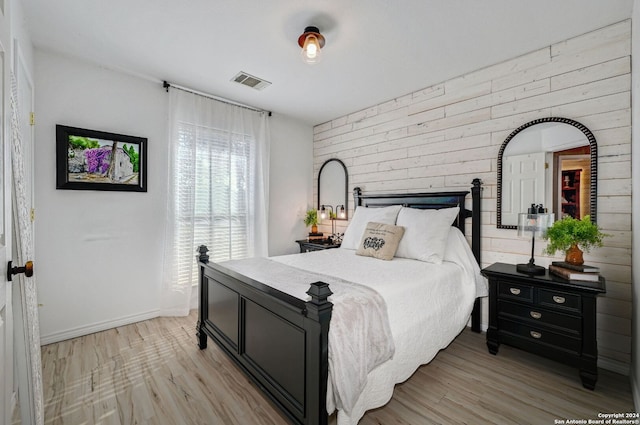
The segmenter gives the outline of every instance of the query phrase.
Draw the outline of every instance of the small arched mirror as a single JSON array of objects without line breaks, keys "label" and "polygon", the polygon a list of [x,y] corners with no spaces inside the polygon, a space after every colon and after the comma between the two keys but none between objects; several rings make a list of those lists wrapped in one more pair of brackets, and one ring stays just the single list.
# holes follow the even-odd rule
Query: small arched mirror
[{"label": "small arched mirror", "polygon": [[596,222],[597,164],[597,146],[595,138],[589,129],[580,123],[570,119],[555,117],[539,119],[526,123],[511,133],[504,141],[499,151],[497,171],[497,228],[516,229],[518,214],[526,211],[531,204],[542,205],[555,214],[556,220],[568,216],[581,219],[588,214],[592,221]]},{"label": "small arched mirror", "polygon": [[320,211],[323,206],[335,215],[336,220],[348,220],[348,176],[346,167],[342,161],[334,158],[324,162],[319,171],[318,178],[318,202],[317,206]]}]

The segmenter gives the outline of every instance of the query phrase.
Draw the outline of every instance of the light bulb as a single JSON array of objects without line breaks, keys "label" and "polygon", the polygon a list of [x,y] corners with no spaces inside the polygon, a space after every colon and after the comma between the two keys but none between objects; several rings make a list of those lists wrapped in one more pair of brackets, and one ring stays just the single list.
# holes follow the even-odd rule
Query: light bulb
[{"label": "light bulb", "polygon": [[302,56],[304,61],[309,64],[313,64],[318,63],[321,57],[321,53],[320,44],[317,38],[314,34],[309,34],[306,38],[302,50]]}]

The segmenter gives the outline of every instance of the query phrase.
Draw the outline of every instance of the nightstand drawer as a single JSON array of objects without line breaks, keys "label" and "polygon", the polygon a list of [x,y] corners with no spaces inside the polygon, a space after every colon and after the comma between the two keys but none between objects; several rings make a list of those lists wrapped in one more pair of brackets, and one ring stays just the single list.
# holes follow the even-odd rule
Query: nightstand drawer
[{"label": "nightstand drawer", "polygon": [[532,303],[533,301],[533,289],[531,286],[513,283],[512,282],[498,281],[498,297],[503,298],[507,298],[520,300],[520,301]]},{"label": "nightstand drawer", "polygon": [[567,336],[566,334],[554,332],[546,329],[537,327],[524,323],[520,323],[504,319],[498,319],[498,326],[502,332],[510,333],[518,336],[530,342],[547,344],[556,347],[571,351],[575,353],[579,352],[581,348],[581,339]]},{"label": "nightstand drawer", "polygon": [[580,336],[582,324],[582,317],[564,314],[534,306],[529,306],[507,301],[499,300],[498,305],[499,317],[530,322],[532,326],[540,325],[554,328],[559,331],[564,332],[570,335]]},{"label": "nightstand drawer", "polygon": [[548,307],[570,311],[577,312],[581,312],[581,299],[580,295],[557,291],[542,289],[538,289],[539,304]]}]

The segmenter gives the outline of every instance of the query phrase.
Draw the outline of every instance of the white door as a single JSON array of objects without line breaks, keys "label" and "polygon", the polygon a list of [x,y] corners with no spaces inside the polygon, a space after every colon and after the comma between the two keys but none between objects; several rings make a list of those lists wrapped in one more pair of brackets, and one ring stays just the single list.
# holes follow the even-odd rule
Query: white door
[{"label": "white door", "polygon": [[[21,266],[34,259],[33,222],[33,124],[32,116],[33,106],[33,84],[24,62],[20,48],[17,42],[14,47],[14,77],[11,87],[11,134],[13,182],[12,191],[13,219],[13,261],[16,266]],[[14,325],[14,351],[18,382],[18,397],[21,410],[21,425],[37,425],[43,423],[42,377],[40,353],[40,343],[35,276],[29,277],[22,273],[14,277],[13,299]]]},{"label": "white door", "polygon": [[11,149],[8,124],[9,110],[9,101],[8,94],[10,71],[9,65],[10,51],[10,43],[8,18],[3,14],[4,8],[0,13],[0,94],[0,166],[0,259],[2,263],[0,281],[0,425],[10,425],[15,404],[15,400],[13,376],[14,372],[13,341],[12,285],[7,281],[7,264],[11,257],[12,222],[11,217]]},{"label": "white door", "polygon": [[544,192],[545,186],[545,152],[535,153],[503,157],[503,178],[502,201],[502,211],[503,219],[502,224],[511,225],[517,225],[519,213],[527,212],[527,208],[532,204],[540,204],[546,201]]}]

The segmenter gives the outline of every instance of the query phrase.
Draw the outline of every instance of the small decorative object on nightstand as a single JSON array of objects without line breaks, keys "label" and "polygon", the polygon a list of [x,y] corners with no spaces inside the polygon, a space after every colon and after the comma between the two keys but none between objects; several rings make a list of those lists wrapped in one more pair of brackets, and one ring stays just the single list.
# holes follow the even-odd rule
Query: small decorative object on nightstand
[{"label": "small decorative object on nightstand", "polygon": [[565,216],[562,220],[556,221],[547,231],[545,237],[549,242],[545,250],[547,254],[554,255],[557,250],[566,252],[565,262],[577,265],[583,264],[582,250],[588,252],[592,247],[603,247],[603,238],[610,235],[601,232],[597,224],[591,221],[591,216],[587,215],[581,219],[575,219],[569,216]]},{"label": "small decorative object on nightstand", "polygon": [[317,225],[318,223],[317,210],[313,209],[308,209],[305,215],[304,222],[306,226],[311,226],[311,233],[317,233]]},{"label": "small decorative object on nightstand", "polygon": [[538,275],[545,274],[545,268],[534,264],[535,239],[544,237],[548,228],[553,222],[554,218],[554,214],[547,214],[542,204],[538,205],[532,204],[527,213],[522,213],[518,215],[518,237],[531,239],[531,256],[529,262],[517,265],[517,271],[523,273],[531,275]]},{"label": "small decorative object on nightstand", "polygon": [[597,379],[596,300],[598,295],[606,292],[604,277],[595,282],[566,280],[547,272],[543,275],[535,276],[517,272],[516,265],[500,263],[496,263],[482,270],[483,275],[489,279],[489,327],[487,331],[487,345],[490,353],[497,354],[500,344],[503,343],[565,363],[578,366],[583,387],[594,390]]},{"label": "small decorative object on nightstand", "polygon": [[313,240],[305,239],[295,241],[300,245],[300,252],[302,253],[321,250],[327,249],[338,248],[340,247],[340,243],[334,243],[334,241],[330,239]]}]

